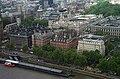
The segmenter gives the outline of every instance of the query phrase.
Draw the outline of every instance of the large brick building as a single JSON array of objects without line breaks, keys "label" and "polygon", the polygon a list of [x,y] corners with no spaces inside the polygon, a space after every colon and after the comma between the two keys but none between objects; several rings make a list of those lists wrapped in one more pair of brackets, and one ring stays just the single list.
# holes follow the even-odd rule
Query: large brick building
[{"label": "large brick building", "polygon": [[42,33],[43,32],[34,33],[32,36],[32,46],[36,46],[34,45],[38,46],[42,46],[46,44],[49,44],[50,43],[51,35],[52,37],[52,32],[50,31],[45,31]]},{"label": "large brick building", "polygon": [[3,33],[3,24],[1,14],[0,15],[0,45],[2,43]]},{"label": "large brick building", "polygon": [[72,31],[69,32],[65,31],[57,31],[59,32],[55,32],[50,42],[50,44],[54,46],[54,47],[61,48],[76,48],[78,43],[78,41],[76,37],[77,37],[77,33]]}]

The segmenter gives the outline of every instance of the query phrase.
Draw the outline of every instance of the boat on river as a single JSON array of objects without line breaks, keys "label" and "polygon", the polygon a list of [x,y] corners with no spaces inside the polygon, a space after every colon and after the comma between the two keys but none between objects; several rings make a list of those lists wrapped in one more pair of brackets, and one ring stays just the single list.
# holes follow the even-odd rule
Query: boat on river
[{"label": "boat on river", "polygon": [[[66,72],[62,70],[51,68],[43,66],[36,65],[22,62],[18,61],[11,60],[7,60],[0,58],[0,63],[4,63],[2,62],[6,63],[4,62],[10,62],[3,65],[8,66],[15,67],[13,66],[24,68],[33,70],[37,71],[44,72],[52,74],[61,76],[66,77],[67,77],[67,78],[71,76],[71,73]],[[10,63],[11,63],[11,64],[10,65]],[[13,65],[12,66],[12,64],[13,64]]]},{"label": "boat on river", "polygon": [[6,62],[5,61],[4,66],[11,67],[15,67],[15,65],[10,62]]},{"label": "boat on river", "polygon": [[5,60],[4,66],[11,67],[15,67],[15,63],[18,63],[18,61],[9,60]]}]

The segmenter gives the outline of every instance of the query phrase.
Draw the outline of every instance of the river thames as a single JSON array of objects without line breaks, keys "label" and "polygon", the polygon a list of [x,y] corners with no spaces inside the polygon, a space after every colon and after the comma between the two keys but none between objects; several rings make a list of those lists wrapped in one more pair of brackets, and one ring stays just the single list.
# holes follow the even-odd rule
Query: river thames
[{"label": "river thames", "polygon": [[87,76],[86,76],[79,74],[74,74],[77,76],[74,77],[66,78],[59,76],[49,74],[41,72],[39,72],[31,70],[20,68],[15,67],[13,68],[3,66],[3,64],[0,64],[0,79],[97,79],[99,78],[94,78]]}]

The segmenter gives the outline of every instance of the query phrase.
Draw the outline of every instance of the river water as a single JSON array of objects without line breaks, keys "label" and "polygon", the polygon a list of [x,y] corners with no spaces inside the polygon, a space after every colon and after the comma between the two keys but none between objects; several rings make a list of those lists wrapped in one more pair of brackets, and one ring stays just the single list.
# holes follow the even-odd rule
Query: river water
[{"label": "river water", "polygon": [[6,67],[1,64],[0,65],[0,79],[97,79],[99,78],[94,78],[87,76],[86,76],[79,74],[74,74],[77,76],[74,77],[66,78],[59,76],[49,74],[41,72],[39,72],[31,70],[21,68],[13,67],[15,68]]}]

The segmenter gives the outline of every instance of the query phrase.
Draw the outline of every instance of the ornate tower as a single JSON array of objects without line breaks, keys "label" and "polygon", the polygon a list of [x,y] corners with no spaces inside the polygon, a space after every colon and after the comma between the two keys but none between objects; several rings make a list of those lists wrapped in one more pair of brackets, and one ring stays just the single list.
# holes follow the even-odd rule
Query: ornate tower
[{"label": "ornate tower", "polygon": [[1,14],[0,12],[0,45],[2,43],[3,33],[3,24]]}]

